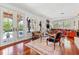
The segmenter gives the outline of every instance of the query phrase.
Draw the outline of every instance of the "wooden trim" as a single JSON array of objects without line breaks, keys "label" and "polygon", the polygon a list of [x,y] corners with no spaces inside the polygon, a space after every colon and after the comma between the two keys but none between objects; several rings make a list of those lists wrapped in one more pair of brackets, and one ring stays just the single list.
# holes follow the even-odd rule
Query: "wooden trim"
[{"label": "wooden trim", "polygon": [[26,39],[28,40],[23,40],[16,42],[3,46],[0,46],[0,50],[4,49],[8,47],[13,46],[20,43],[25,42],[30,42],[30,39]]},{"label": "wooden trim", "polygon": [[13,18],[13,14],[5,12],[3,12],[3,17]]}]

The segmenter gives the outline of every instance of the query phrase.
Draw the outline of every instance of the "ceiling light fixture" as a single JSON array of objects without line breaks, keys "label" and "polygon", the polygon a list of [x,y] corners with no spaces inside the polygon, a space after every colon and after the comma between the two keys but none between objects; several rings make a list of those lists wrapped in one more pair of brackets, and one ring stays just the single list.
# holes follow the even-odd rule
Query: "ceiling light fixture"
[{"label": "ceiling light fixture", "polygon": [[65,14],[63,12],[59,14]]}]

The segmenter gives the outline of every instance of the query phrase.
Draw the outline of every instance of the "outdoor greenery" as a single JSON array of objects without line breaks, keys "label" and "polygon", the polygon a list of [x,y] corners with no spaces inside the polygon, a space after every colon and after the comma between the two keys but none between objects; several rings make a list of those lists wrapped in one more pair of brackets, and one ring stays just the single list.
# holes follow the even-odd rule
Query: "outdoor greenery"
[{"label": "outdoor greenery", "polygon": [[3,29],[5,32],[9,32],[12,31],[12,19],[8,18],[4,18],[3,25]]},{"label": "outdoor greenery", "polygon": [[19,31],[23,31],[24,26],[23,23],[19,23]]},{"label": "outdoor greenery", "polygon": [[[4,18],[3,25],[3,30],[6,32],[11,32],[12,31],[12,27],[13,23],[12,24],[12,19],[8,18]],[[20,21],[18,25],[18,27],[19,31],[23,31],[24,25],[23,26],[23,21]]]}]

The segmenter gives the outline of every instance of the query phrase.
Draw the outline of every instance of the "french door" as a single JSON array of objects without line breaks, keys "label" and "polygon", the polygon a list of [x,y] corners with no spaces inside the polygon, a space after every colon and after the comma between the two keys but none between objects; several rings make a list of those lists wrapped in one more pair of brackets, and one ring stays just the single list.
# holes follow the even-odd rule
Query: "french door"
[{"label": "french door", "polygon": [[14,41],[16,41],[16,36],[15,38],[16,34],[15,36],[16,32],[15,33],[14,28],[17,27],[13,25],[15,24],[14,20],[15,22],[13,12],[6,9],[2,9],[0,12],[0,17],[1,15],[0,20],[1,31],[0,29],[1,32],[0,36],[1,36],[0,42],[0,46],[6,45]]},{"label": "french door", "polygon": [[[18,13],[14,11],[8,10],[10,9],[2,8],[0,10],[0,47],[3,46],[16,42],[21,41],[19,40],[24,40],[25,39],[25,35],[26,31],[25,33],[25,29],[24,26],[25,28],[24,21],[24,16],[22,16],[20,12],[19,16]],[[12,47],[9,47],[5,49],[2,50],[2,54],[7,54],[5,55],[9,54],[13,54],[14,48],[14,46],[10,46]],[[17,53],[22,54],[22,52],[21,52],[23,48],[22,47],[20,50],[19,46],[23,47],[22,46],[24,45],[22,44],[18,45],[20,44],[16,45],[17,49],[19,49],[18,51],[21,51]]]},{"label": "french door", "polygon": [[24,26],[25,28],[24,21],[24,17],[21,15],[17,15],[17,38],[20,40],[24,39],[25,35],[25,31],[24,28],[25,30]]}]

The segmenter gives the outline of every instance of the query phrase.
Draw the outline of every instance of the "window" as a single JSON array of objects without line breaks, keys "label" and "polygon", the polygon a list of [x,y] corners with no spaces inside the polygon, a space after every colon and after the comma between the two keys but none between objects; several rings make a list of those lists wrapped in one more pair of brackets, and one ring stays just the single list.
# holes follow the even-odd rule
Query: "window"
[{"label": "window", "polygon": [[12,16],[13,18],[12,14],[9,14],[4,12],[3,15],[3,24],[2,22],[3,26],[3,38],[2,42],[7,42],[12,40],[13,36],[13,20]]}]

